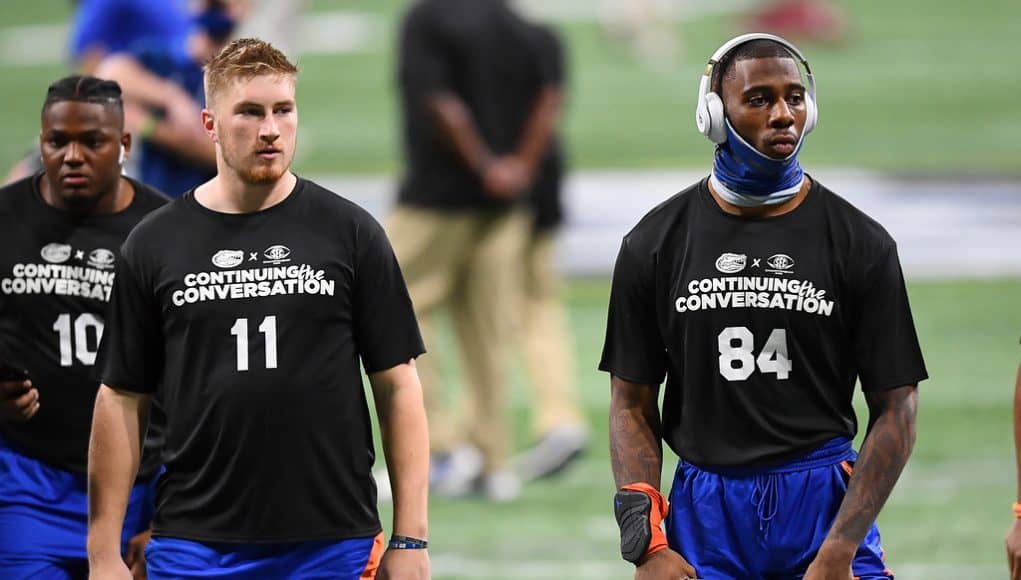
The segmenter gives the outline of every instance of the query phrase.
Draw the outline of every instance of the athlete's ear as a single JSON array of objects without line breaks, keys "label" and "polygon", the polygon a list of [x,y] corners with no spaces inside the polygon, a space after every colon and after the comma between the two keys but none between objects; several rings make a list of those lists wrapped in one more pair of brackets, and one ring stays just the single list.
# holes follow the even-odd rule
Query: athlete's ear
[{"label": "athlete's ear", "polygon": [[[132,137],[131,133],[125,132],[122,136],[120,140],[121,144],[121,157],[126,158],[130,152],[132,147]],[[123,165],[123,160],[121,162]]]},{"label": "athlete's ear", "polygon": [[203,127],[207,135],[214,143],[218,143],[215,127],[215,119],[211,109],[206,108],[201,111],[201,118]]}]

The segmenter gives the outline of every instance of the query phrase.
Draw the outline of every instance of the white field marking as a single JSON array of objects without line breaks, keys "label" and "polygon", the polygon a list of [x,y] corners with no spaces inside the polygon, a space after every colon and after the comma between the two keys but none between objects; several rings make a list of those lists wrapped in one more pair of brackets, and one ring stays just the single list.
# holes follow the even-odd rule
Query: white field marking
[{"label": "white field marking", "polygon": [[[955,503],[962,497],[974,497],[975,489],[990,489],[990,482],[1009,482],[1013,480],[1015,468],[1009,456],[998,461],[991,458],[981,460],[953,461],[922,465],[909,462],[899,480],[891,495],[888,506],[920,506],[949,505]],[[990,497],[989,502],[994,503],[1000,501],[999,497]],[[976,479],[976,474],[982,475]],[[1011,484],[1005,483],[1006,488]]]},{"label": "white field marking", "polygon": [[57,64],[67,62],[69,52],[67,46],[69,28],[67,24],[54,24],[0,28],[0,65],[7,66],[37,66]]},{"label": "white field marking", "polygon": [[550,579],[567,580],[573,578],[591,580],[617,580],[633,573],[633,567],[622,560],[593,561],[589,560],[578,561],[564,560],[499,560],[477,559],[454,554],[440,554],[430,554],[431,567],[433,576],[439,580],[446,578],[483,579],[491,580]]},{"label": "white field marking", "polygon": [[[378,51],[384,48],[381,42],[384,36],[381,32],[383,25],[382,18],[373,14],[354,11],[332,11],[302,14],[300,30],[295,36],[297,41],[296,52],[301,55],[346,54]],[[0,66],[41,66],[65,63],[69,60],[68,40],[69,28],[67,24],[0,27]]]},{"label": "white field marking", "polygon": [[[560,22],[599,22],[607,16],[609,0],[514,0],[523,13],[538,19]],[[660,1],[665,16],[676,22],[687,22],[713,15],[742,12],[757,4],[751,0],[704,0],[694,1],[686,0],[682,1]]]},{"label": "white field marking", "polygon": [[[450,578],[499,580],[519,580],[523,578],[533,579],[586,580],[618,579],[628,577],[633,569],[623,561],[611,560],[614,555],[609,553],[606,561],[538,560],[498,560],[478,559],[452,554],[432,554],[431,561],[433,574],[437,579]],[[894,571],[898,580],[929,580],[933,578],[954,578],[969,579],[1002,577],[1004,572],[1002,566],[977,563],[954,563],[946,564],[915,562],[903,562],[895,564]]]},{"label": "white field marking", "polygon": [[965,564],[959,563],[947,564],[925,563],[914,562],[916,563],[901,563],[893,566],[893,572],[898,580],[930,580],[934,578],[959,579],[990,579],[1006,577],[1006,562],[1002,566],[986,564]]},{"label": "white field marking", "polygon": [[382,34],[383,22],[379,16],[362,12],[350,11],[333,11],[302,14],[301,29],[296,38],[296,47],[298,54],[306,55],[313,54],[347,54],[380,51],[383,47],[381,41],[384,35]]},{"label": "white field marking", "polygon": [[[868,170],[810,167],[812,175],[882,224],[897,240],[900,257],[906,276],[913,279],[994,278],[1021,274],[1021,227],[1021,182],[1005,180],[969,183],[902,180]],[[564,201],[568,218],[559,241],[558,263],[569,274],[609,276],[623,235],[650,209],[708,174],[707,168],[679,170],[587,170],[570,173],[565,181]],[[329,175],[317,177],[321,184],[358,203],[380,218],[392,207],[396,177]]]}]

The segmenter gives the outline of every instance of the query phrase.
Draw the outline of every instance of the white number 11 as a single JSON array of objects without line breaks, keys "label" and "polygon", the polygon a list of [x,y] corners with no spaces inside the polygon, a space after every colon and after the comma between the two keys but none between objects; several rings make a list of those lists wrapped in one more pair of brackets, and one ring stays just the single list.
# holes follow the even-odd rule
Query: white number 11
[{"label": "white number 11", "polygon": [[[249,370],[248,323],[248,318],[237,318],[230,331],[237,339],[237,368],[238,372]],[[276,324],[276,317],[272,315],[265,318],[257,329],[265,335],[265,366],[268,370],[277,368]]]}]

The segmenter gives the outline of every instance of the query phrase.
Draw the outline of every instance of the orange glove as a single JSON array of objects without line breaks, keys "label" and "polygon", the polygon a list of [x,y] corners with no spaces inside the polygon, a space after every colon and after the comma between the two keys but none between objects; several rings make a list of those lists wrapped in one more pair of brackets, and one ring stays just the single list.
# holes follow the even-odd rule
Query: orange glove
[{"label": "orange glove", "polygon": [[648,483],[640,482],[623,486],[615,497],[615,515],[621,530],[621,552],[625,559],[636,564],[643,558],[669,547],[662,526],[663,519],[668,515],[669,506],[665,497]]}]

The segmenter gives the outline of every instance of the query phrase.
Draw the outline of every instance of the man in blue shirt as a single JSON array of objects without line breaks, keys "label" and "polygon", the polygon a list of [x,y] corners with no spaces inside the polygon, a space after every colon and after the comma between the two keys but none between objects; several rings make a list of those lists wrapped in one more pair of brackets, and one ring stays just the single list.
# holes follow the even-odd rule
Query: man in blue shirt
[{"label": "man in blue shirt", "polygon": [[154,2],[147,0],[81,0],[78,4],[72,27],[70,42],[71,56],[77,67],[90,73],[106,56],[124,51],[138,41],[147,38],[155,38],[166,44],[180,44],[188,34],[190,23],[187,8],[187,0],[166,0],[162,2]]},{"label": "man in blue shirt", "polygon": [[138,41],[126,51],[104,60],[97,71],[98,76],[117,81],[124,90],[127,127],[140,141],[138,177],[174,197],[210,179],[215,173],[215,157],[213,148],[201,126],[200,111],[204,105],[202,64],[221,49],[235,29],[235,18],[229,3],[210,0],[192,19],[191,31],[183,41],[170,44],[151,38]]}]

